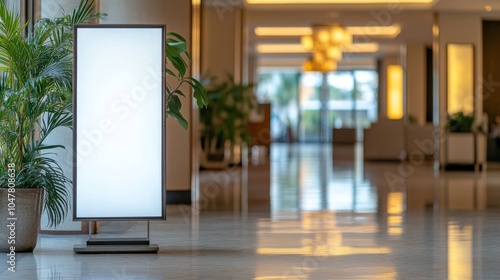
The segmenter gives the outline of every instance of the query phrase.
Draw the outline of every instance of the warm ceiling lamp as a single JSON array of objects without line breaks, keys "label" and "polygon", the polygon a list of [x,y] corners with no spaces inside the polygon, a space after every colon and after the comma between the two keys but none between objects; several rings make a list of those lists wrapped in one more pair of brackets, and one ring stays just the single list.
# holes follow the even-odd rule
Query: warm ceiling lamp
[{"label": "warm ceiling lamp", "polygon": [[[395,0],[246,0],[246,4],[274,4],[272,5],[281,4],[393,4]],[[434,0],[398,0],[397,3],[406,4],[428,4],[434,2]]]},{"label": "warm ceiling lamp", "polygon": [[[352,35],[355,36],[369,36],[386,37],[393,38],[397,36],[401,31],[400,25],[378,26],[366,25],[368,26],[349,26],[344,28]],[[257,36],[301,36],[312,35],[312,27],[256,27],[254,31]]]},{"label": "warm ceiling lamp", "polygon": [[342,52],[341,47],[352,44],[352,35],[343,27],[338,24],[328,24],[326,25],[314,25],[312,29],[312,35],[303,36],[301,39],[302,46],[307,50],[313,52],[312,58],[304,64],[304,71],[316,71],[327,72],[336,70],[337,63],[342,57]]},{"label": "warm ceiling lamp", "polygon": [[314,25],[312,29],[312,35],[307,35],[302,37],[302,43],[306,49],[322,50],[328,48],[328,46],[335,45],[339,46],[352,44],[352,36],[345,28],[338,24],[325,24],[323,25]]},{"label": "warm ceiling lamp", "polygon": [[304,72],[315,71],[319,71],[324,73],[334,71],[337,69],[337,62],[332,60],[315,61],[314,58],[309,60],[304,63],[302,68]]},{"label": "warm ceiling lamp", "polygon": [[[275,44],[261,43],[256,45],[256,52],[263,54],[300,54],[311,53],[312,51],[307,49],[301,44]],[[373,53],[379,51],[379,45],[376,43],[354,43],[354,44],[343,46],[340,49],[342,53]]]},{"label": "warm ceiling lamp", "polygon": [[399,25],[380,26],[367,25],[365,26],[354,26],[346,27],[347,30],[354,36],[381,36],[394,38],[395,37],[401,32],[401,29]]},{"label": "warm ceiling lamp", "polygon": [[267,54],[276,53],[304,53],[308,51],[301,45],[299,44],[257,44],[256,49],[258,53],[269,53]]},{"label": "warm ceiling lamp", "polygon": [[312,28],[308,27],[256,27],[254,30],[256,35],[261,36],[298,36],[311,35],[312,33]]}]

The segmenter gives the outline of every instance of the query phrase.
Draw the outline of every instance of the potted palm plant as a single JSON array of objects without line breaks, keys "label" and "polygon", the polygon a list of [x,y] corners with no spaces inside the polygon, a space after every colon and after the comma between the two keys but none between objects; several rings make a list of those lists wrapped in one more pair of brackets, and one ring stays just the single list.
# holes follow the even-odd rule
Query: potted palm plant
[{"label": "potted palm plant", "polygon": [[[38,20],[31,31],[27,31],[20,18],[16,13],[7,9],[4,3],[0,2],[0,218],[9,223],[10,227],[0,227],[0,251],[31,251],[35,248],[42,209],[47,213],[49,226],[55,227],[61,223],[66,216],[69,206],[67,184],[71,183],[57,162],[53,158],[54,149],[65,147],[55,144],[47,144],[46,139],[56,128],[65,127],[72,128],[72,65],[73,25],[104,17],[104,14],[96,13],[93,0],[82,0],[77,8],[69,14],[58,18]],[[177,34],[170,32],[167,36],[166,52],[167,66],[166,73],[176,78],[179,83],[167,85],[167,114],[175,118],[183,127],[187,128],[187,122],[180,112],[181,104],[179,96],[185,96],[179,89],[182,84],[188,83],[193,89],[194,96],[200,106],[204,106],[208,100],[200,82],[186,75],[189,57],[185,40]]]}]

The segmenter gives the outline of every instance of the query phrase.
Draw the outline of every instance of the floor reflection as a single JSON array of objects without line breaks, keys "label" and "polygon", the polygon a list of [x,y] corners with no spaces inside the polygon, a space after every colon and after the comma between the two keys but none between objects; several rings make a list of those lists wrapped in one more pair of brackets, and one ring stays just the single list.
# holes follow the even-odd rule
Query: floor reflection
[{"label": "floor reflection", "polygon": [[453,222],[449,222],[447,231],[448,239],[448,268],[449,272],[448,279],[473,279],[472,266],[472,243],[473,229],[472,225],[461,226]]},{"label": "floor reflection", "polygon": [[[301,222],[294,227],[300,227],[301,234],[310,233],[312,237],[303,239],[298,247],[261,248],[257,253],[266,254],[297,254],[310,257],[316,251],[307,244],[328,244],[319,255],[336,256],[375,254],[385,253],[390,261],[386,266],[383,275],[389,278],[407,279],[402,275],[414,275],[426,278],[475,279],[485,277],[485,264],[491,261],[489,256],[479,255],[484,249],[481,245],[492,237],[483,233],[485,212],[496,216],[499,209],[500,193],[498,171],[477,173],[473,172],[435,172],[431,162],[364,162],[362,152],[362,146],[300,145],[274,145],[271,154],[271,214],[274,224],[289,224],[296,220]],[[351,248],[344,238],[353,234],[350,224],[358,228],[358,236],[366,236],[356,240],[356,246]],[[429,270],[416,273],[416,268]],[[275,235],[280,232],[272,231]]]},{"label": "floor reflection", "polygon": [[293,213],[297,213],[303,211],[316,211],[329,210],[339,212],[349,212],[372,213],[376,212],[376,189],[363,179],[363,165],[361,160],[354,161],[350,155],[356,158],[363,158],[359,147],[350,147],[332,151],[331,145],[275,145],[271,152],[271,181],[272,213],[274,217],[289,216]]},{"label": "floor reflection", "polygon": [[[158,255],[74,255],[72,245],[84,243],[88,236],[77,235],[60,236],[42,234],[34,254],[19,254],[18,263],[19,271],[14,274],[7,271],[5,265],[0,272],[0,279],[257,279],[448,279],[452,280],[483,279],[498,279],[500,274],[499,260],[500,170],[492,168],[483,173],[467,172],[435,172],[430,162],[363,162],[362,146],[298,145],[273,145],[269,160],[252,158],[250,165],[225,170],[205,170],[201,172],[197,203],[190,205],[167,205],[167,221],[151,221],[151,239],[161,247]],[[102,224],[102,235],[144,236],[144,222],[129,221],[121,224],[111,221]],[[0,261],[6,264],[6,255],[2,254]]]},{"label": "floor reflection", "polygon": [[433,170],[431,161],[416,165],[406,162],[364,162],[362,154],[362,146],[341,146],[333,148],[329,145],[309,145],[274,145],[271,154],[271,175],[270,186],[273,217],[291,217],[290,213],[295,213],[294,217],[300,217],[297,213],[305,211],[320,211],[327,210],[337,212],[366,213],[375,213],[387,208],[387,204],[402,198],[402,211],[411,213],[415,212],[455,210],[479,210],[500,208],[500,189],[496,187],[500,182],[499,178],[486,172],[481,173],[467,172],[443,172],[437,173]]}]

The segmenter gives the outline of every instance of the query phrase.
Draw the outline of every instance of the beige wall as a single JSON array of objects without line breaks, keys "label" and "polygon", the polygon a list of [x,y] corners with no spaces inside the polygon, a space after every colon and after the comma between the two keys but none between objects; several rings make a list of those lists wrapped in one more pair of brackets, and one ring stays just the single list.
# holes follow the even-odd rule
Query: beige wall
[{"label": "beige wall", "polygon": [[[482,81],[482,28],[482,20],[480,14],[466,13],[439,13],[437,16],[437,25],[439,28],[438,44],[439,48],[438,60],[439,58],[439,86],[438,90],[439,98],[439,125],[442,133],[446,123],[447,104],[446,53],[446,46],[450,43],[469,43],[473,45],[475,54],[474,79],[475,84],[474,91],[474,111],[476,122],[482,121],[482,114],[483,110],[482,99],[483,90],[482,85],[478,86],[477,81]],[[444,162],[444,149],[440,148],[439,161],[442,165]],[[439,143],[443,143],[442,139],[437,139]]]},{"label": "beige wall", "polygon": [[406,75],[406,103],[407,115],[414,117],[419,125],[425,124],[426,120],[426,48],[424,44],[408,44],[406,47],[405,63]]},{"label": "beige wall", "polygon": [[237,8],[224,10],[223,11],[216,7],[210,6],[205,6],[202,10],[202,36],[201,63],[201,73],[204,74],[208,71],[214,76],[223,79],[229,74],[233,75],[236,82],[241,82],[241,63],[242,65],[241,47],[242,33],[241,35],[242,10]]},{"label": "beige wall", "polygon": [[[167,32],[173,31],[183,36],[190,45],[191,33],[191,2],[184,0],[100,0],[100,11],[108,13],[107,19],[101,23],[137,23],[166,24],[167,28]],[[191,148],[192,144],[190,131],[185,131],[173,118],[168,118],[167,127],[167,190],[191,190]],[[183,103],[182,113],[190,124],[192,123],[191,114],[192,98],[181,99]],[[189,87],[182,87],[183,92],[190,91]],[[169,80],[169,84],[175,81]]]}]

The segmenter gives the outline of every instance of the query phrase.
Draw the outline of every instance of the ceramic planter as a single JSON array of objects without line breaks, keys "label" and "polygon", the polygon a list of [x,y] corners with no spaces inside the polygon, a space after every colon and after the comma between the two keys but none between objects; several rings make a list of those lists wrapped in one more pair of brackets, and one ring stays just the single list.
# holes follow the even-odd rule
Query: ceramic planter
[{"label": "ceramic planter", "polygon": [[475,164],[475,135],[472,133],[449,133],[447,137],[447,163],[456,164]]},{"label": "ceramic planter", "polygon": [[[44,189],[15,189],[14,214],[14,216],[9,215],[9,204],[8,189],[4,188],[0,188],[0,217],[1,221],[0,232],[0,252],[10,252],[10,247],[15,245],[15,252],[31,252],[36,247],[40,223],[44,192]],[[9,243],[13,238],[16,244]],[[18,218],[12,221],[7,218]],[[13,226],[7,226],[13,224]]]}]

